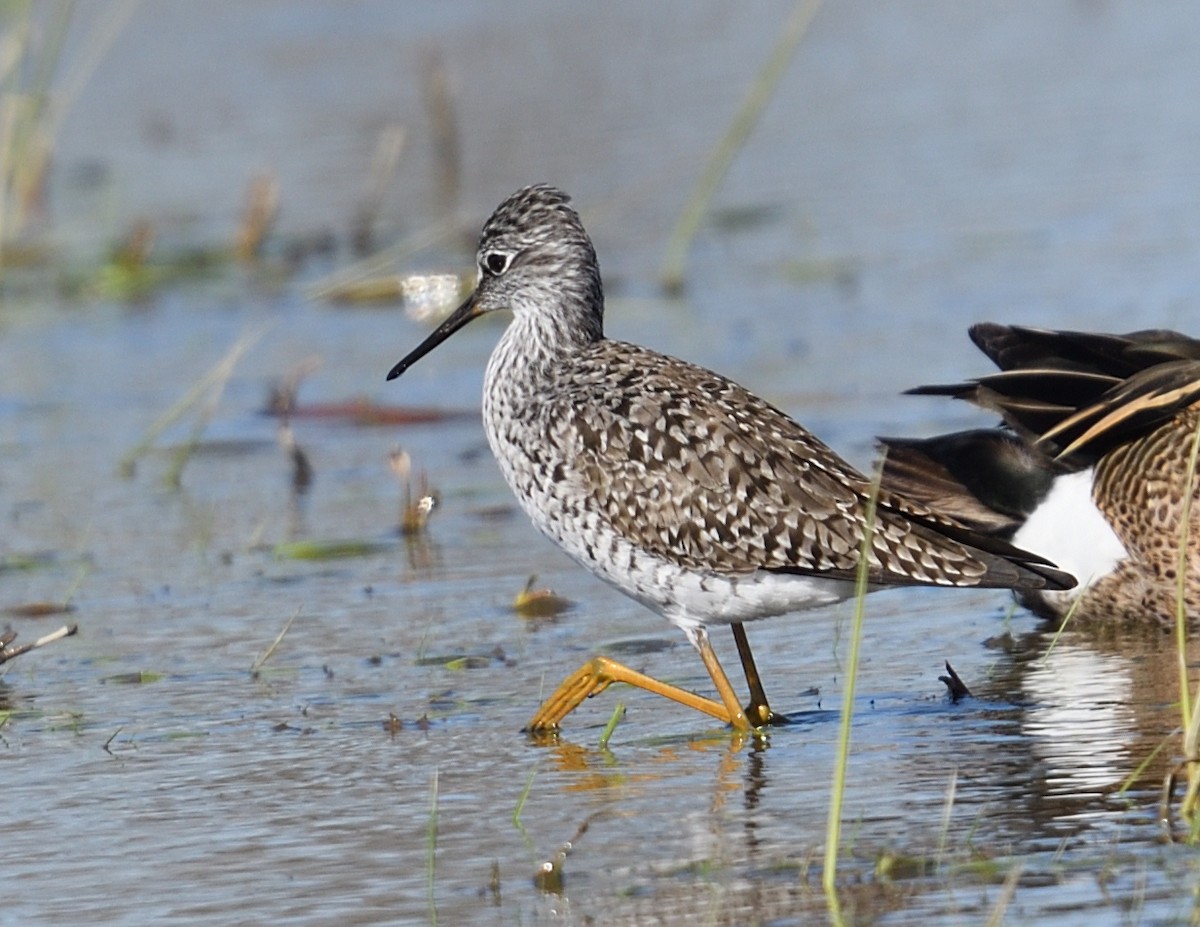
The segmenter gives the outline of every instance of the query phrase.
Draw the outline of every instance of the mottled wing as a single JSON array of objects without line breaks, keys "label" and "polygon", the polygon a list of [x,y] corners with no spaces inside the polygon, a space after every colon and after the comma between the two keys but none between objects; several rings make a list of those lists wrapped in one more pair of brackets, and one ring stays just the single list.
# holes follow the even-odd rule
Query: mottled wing
[{"label": "mottled wing", "polygon": [[[556,407],[546,415],[561,428],[552,438],[568,457],[560,478],[578,481],[577,490],[617,533],[679,566],[740,575],[764,569],[853,579],[866,526],[870,486],[866,479],[789,417],[732,382],[706,370],[629,345],[606,341],[596,344],[574,365],[564,365],[554,389]],[[1028,570],[1008,562],[1008,545],[985,540],[1003,551],[997,555],[968,546],[966,530],[936,519],[923,505],[886,494],[880,497],[872,540],[871,575],[872,582],[1012,586],[1045,584],[1047,571]]]}]

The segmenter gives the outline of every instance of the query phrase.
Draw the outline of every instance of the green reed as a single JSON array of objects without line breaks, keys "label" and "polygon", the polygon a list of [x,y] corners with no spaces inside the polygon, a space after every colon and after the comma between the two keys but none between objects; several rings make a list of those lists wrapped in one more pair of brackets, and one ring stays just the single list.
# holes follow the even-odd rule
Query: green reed
[{"label": "green reed", "polygon": [[1190,822],[1190,839],[1194,841],[1197,837],[1200,818],[1196,813],[1200,795],[1200,711],[1195,710],[1196,701],[1200,699],[1200,690],[1195,701],[1191,698],[1187,651],[1188,621],[1186,594],[1187,571],[1189,564],[1189,535],[1193,499],[1196,483],[1197,462],[1200,451],[1200,417],[1198,417],[1189,452],[1180,517],[1180,533],[1177,551],[1176,578],[1177,582],[1175,626],[1177,661],[1180,691],[1180,709],[1184,737],[1183,748],[1188,784],[1181,810],[1185,820]]},{"label": "green reed", "polygon": [[788,20],[779,39],[726,132],[713,152],[669,239],[660,276],[664,288],[673,295],[682,291],[685,277],[684,269],[687,253],[712,199],[739,150],[743,147],[785,72],[821,5],[821,0],[801,0]]},{"label": "green reed", "polygon": [[840,905],[836,892],[836,878],[838,858],[841,846],[842,815],[849,758],[851,730],[865,614],[865,601],[868,590],[877,505],[883,469],[881,460],[871,483],[855,581],[854,609],[848,658],[844,673],[844,685],[839,735],[827,823],[822,883],[831,917],[836,923],[842,920]]}]

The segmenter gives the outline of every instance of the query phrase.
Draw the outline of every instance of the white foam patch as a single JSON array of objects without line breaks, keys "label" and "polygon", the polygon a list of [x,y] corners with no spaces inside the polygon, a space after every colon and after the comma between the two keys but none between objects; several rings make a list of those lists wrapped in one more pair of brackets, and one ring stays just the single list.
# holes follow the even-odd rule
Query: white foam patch
[{"label": "white foam patch", "polygon": [[1015,534],[1013,542],[1016,546],[1045,557],[1077,578],[1080,589],[1113,571],[1128,555],[1126,549],[1092,499],[1093,469],[1058,477],[1047,496]]}]

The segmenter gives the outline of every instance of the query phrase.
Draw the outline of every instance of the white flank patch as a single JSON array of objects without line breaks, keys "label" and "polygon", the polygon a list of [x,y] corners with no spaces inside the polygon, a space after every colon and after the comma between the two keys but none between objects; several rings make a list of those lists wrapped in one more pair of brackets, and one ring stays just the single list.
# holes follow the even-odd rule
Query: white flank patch
[{"label": "white flank patch", "polygon": [[1076,577],[1081,589],[1111,572],[1128,555],[1126,549],[1092,499],[1093,469],[1058,477],[1047,496],[1015,534],[1013,542],[1016,546],[1045,557]]}]

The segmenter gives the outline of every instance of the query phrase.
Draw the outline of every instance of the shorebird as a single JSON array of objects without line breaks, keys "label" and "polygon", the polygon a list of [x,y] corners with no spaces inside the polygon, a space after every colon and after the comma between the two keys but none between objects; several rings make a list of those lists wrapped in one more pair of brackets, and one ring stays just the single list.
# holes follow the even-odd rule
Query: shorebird
[{"label": "shorebird", "polygon": [[919,387],[908,392],[965,399],[1001,415],[1005,426],[914,440],[887,438],[884,486],[920,499],[979,531],[991,533],[1048,558],[1080,579],[1075,590],[1025,589],[1017,592],[1027,606],[1049,618],[1062,619],[1073,607],[1076,618],[1101,621],[1173,623],[1181,596],[1188,618],[1200,618],[1200,484],[1191,459],[1200,427],[1200,341],[1172,331],[1146,330],[1122,335],[1050,330],[984,323],[971,327],[969,336],[1002,372],[957,384]]},{"label": "shorebird", "polygon": [[[837,601],[852,595],[864,536],[869,535],[869,580],[872,586],[903,584],[1031,589],[1068,587],[1074,580],[1042,559],[990,538],[976,535],[919,503],[885,491],[878,494],[873,527],[867,525],[872,483],[782,411],[716,373],[648,349],[604,337],[601,275],[592,243],[566,194],[540,184],[519,190],[501,204],[484,226],[477,252],[478,283],[464,303],[387,374],[392,380],[474,318],[505,309],[513,314],[486,367],[482,408],[487,438],[503,475],[532,522],[581,565],[678,626],[698,652],[717,690],[718,701],[657,680],[601,655],[569,676],[535,713],[525,730],[552,731],[579,703],[616,682],[632,684],[703,712],[742,731],[781,719],[769,708],[742,623]],[[714,624],[731,625],[749,688],[751,701],[743,708],[714,652],[707,629]]]}]

